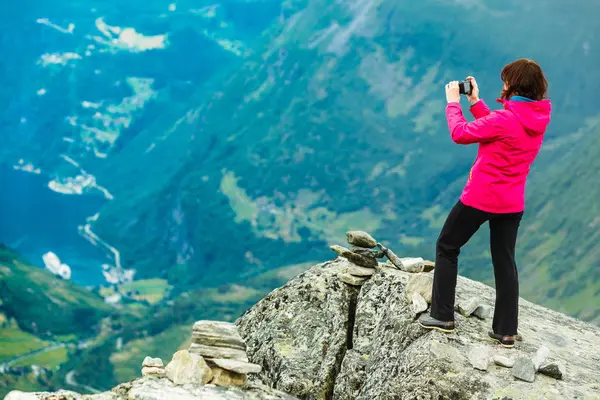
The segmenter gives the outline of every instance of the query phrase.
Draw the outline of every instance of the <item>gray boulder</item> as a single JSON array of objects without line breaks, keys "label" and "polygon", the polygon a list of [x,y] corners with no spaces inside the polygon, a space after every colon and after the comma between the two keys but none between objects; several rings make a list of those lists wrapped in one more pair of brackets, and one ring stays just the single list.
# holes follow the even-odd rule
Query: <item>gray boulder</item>
[{"label": "gray boulder", "polygon": [[514,364],[512,368],[512,373],[515,378],[528,382],[534,382],[535,378],[536,368],[533,362],[530,358],[526,357],[522,357],[517,359]]},{"label": "gray boulder", "polygon": [[566,371],[564,364],[560,362],[552,362],[544,364],[540,367],[539,372],[543,374],[554,378],[560,380],[564,378]]},{"label": "gray boulder", "polygon": [[338,274],[345,272],[351,262],[343,258],[318,265],[302,273],[282,287],[273,291],[251,308],[237,321],[238,329],[247,346],[247,353],[252,362],[263,367],[262,373],[248,377],[300,398],[329,398],[333,390],[336,376],[347,349],[349,329],[360,288],[345,284],[338,279]]},{"label": "gray boulder", "polygon": [[[509,379],[505,368],[473,369],[473,359],[468,357],[470,349],[477,348],[480,354],[503,354],[504,349],[488,339],[489,321],[457,315],[457,334],[447,334],[421,329],[413,317],[412,293],[430,293],[431,273],[414,274],[390,268],[378,268],[372,277],[359,288],[341,284],[336,275],[349,263],[346,259],[339,259],[315,266],[274,291],[245,313],[237,322],[240,333],[247,344],[249,360],[264,367],[261,373],[249,376],[250,382],[260,382],[304,399],[368,400],[375,399],[462,399],[541,398],[545,399],[600,398],[597,376],[598,357],[588,349],[600,348],[600,329],[596,327],[520,299],[519,330],[526,339],[509,352],[511,357],[523,359],[517,367],[519,379]],[[568,365],[570,378],[553,386],[548,379],[535,379],[530,384],[532,371],[535,377],[535,367],[531,360],[542,342],[550,349],[554,358]],[[494,304],[495,292],[489,286],[459,277],[456,294],[461,298],[478,298],[485,304]]]}]

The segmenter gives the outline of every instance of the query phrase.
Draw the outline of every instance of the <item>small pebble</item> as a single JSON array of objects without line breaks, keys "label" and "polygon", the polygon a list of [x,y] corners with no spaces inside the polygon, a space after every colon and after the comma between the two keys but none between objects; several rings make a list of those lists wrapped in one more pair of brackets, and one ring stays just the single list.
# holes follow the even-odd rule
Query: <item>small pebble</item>
[{"label": "small pebble", "polygon": [[494,363],[497,365],[508,368],[512,368],[513,367],[515,362],[513,359],[499,355],[494,355],[493,358]]}]

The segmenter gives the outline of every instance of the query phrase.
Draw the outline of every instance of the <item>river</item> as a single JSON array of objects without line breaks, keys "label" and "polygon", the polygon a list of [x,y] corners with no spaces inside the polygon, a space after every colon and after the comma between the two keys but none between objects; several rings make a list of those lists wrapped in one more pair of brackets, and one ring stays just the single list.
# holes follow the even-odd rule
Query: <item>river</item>
[{"label": "river", "polygon": [[87,217],[94,215],[107,200],[99,194],[81,195],[68,195],[55,192],[48,188],[49,176],[21,171],[5,165],[0,165],[0,242],[17,251],[33,264],[44,268],[42,255],[50,251],[56,254],[63,262],[71,267],[73,281],[83,285],[98,285],[104,281],[101,271],[102,263],[113,263],[105,252],[92,245],[78,233],[78,226],[84,224]]}]

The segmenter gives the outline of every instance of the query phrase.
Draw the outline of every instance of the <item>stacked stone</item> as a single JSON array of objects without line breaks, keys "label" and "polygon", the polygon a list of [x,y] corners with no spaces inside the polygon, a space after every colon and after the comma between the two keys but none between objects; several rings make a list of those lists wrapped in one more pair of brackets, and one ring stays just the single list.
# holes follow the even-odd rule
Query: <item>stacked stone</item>
[{"label": "stacked stone", "polygon": [[424,260],[421,258],[400,258],[392,251],[376,241],[373,237],[366,232],[358,230],[354,230],[346,233],[348,243],[352,246],[351,249],[338,245],[333,245],[329,247],[340,256],[349,260],[354,266],[350,267],[338,276],[342,281],[351,285],[359,286],[363,284],[368,278],[374,274],[375,270],[379,265],[377,259],[386,257],[388,261],[385,266],[398,269],[407,272],[414,273],[429,272],[433,270],[435,266],[433,262]]},{"label": "stacked stone", "polygon": [[142,366],[142,375],[148,377],[161,377],[165,376],[175,384],[180,385],[192,384],[196,385],[213,384],[219,386],[243,386],[246,382],[247,374],[261,372],[261,366],[249,362],[246,352],[246,347],[234,324],[220,321],[199,321],[194,324],[192,335],[192,343],[189,349],[176,352],[166,368],[163,368],[163,361],[159,358],[146,357]]},{"label": "stacked stone", "polygon": [[162,359],[156,358],[146,357],[142,364],[142,376],[155,375],[164,375],[165,371]]},{"label": "stacked stone", "polygon": [[350,261],[351,265],[338,275],[341,281],[354,286],[360,286],[374,274],[379,264],[376,258],[383,258],[383,253],[379,250],[375,249],[377,244],[376,240],[367,233],[363,231],[350,231],[346,233],[348,243],[353,246],[351,250],[339,245],[333,245],[329,247],[340,256]]},{"label": "stacked stone", "polygon": [[249,362],[246,352],[246,346],[243,340],[239,334],[235,325],[231,323],[219,321],[199,321],[194,324],[192,336],[192,343],[189,350],[190,353],[202,356],[212,371],[213,377],[210,383],[222,386],[239,386],[245,384],[247,373],[258,373],[262,370],[260,366]]}]

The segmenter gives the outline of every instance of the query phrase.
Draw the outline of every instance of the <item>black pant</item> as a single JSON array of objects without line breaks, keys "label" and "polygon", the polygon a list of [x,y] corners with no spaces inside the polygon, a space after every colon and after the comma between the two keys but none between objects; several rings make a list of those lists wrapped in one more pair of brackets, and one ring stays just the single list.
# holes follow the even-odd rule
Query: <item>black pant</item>
[{"label": "black pant", "polygon": [[523,213],[496,214],[482,211],[465,205],[459,201],[450,212],[437,241],[436,256],[431,311],[431,317],[443,321],[454,321],[455,292],[458,272],[457,268],[459,251],[477,231],[484,222],[489,221],[490,231],[490,241],[496,288],[496,297],[494,317],[492,327],[495,333],[505,335],[513,335],[517,333],[519,287],[518,286],[518,274],[514,256],[518,229]]}]

